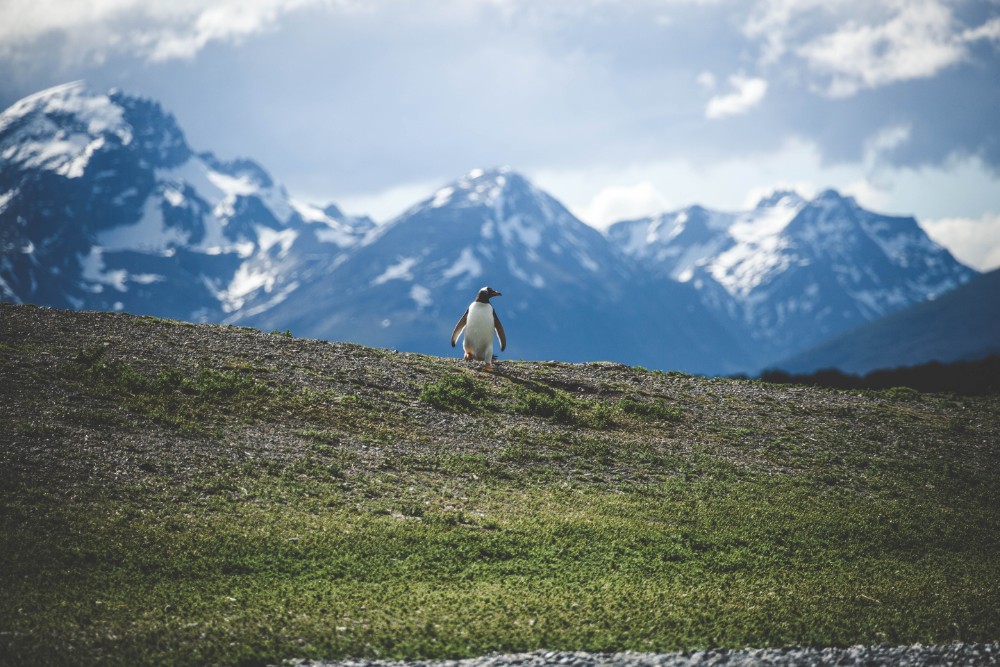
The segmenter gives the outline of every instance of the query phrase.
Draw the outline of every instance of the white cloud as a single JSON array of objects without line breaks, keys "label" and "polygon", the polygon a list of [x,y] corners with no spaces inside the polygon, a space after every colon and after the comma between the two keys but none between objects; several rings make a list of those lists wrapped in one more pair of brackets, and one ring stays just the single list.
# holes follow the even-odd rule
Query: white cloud
[{"label": "white cloud", "polygon": [[658,192],[654,185],[647,180],[630,186],[613,186],[604,188],[591,200],[589,204],[574,211],[579,218],[598,228],[603,228],[619,220],[635,219],[663,212],[670,207],[670,202]]},{"label": "white cloud", "polygon": [[[427,197],[443,184],[439,182],[423,181],[421,182],[400,184],[381,191],[361,194],[355,193],[334,194],[331,199],[344,211],[353,215],[368,215],[380,224],[386,222]],[[316,201],[323,201],[331,198],[324,195],[314,194],[306,192],[295,193],[305,200]]]},{"label": "white cloud", "polygon": [[711,72],[705,71],[698,75],[696,80],[699,85],[706,90],[711,90],[715,88],[716,82],[715,76]]},{"label": "white cloud", "polygon": [[[697,203],[718,210],[739,210],[756,204],[760,197],[779,189],[791,189],[806,197],[831,187],[857,197],[860,203],[886,213],[915,216],[919,219],[970,218],[1000,214],[1000,177],[980,159],[972,156],[956,156],[943,166],[915,168],[881,165],[876,181],[872,179],[870,165],[861,163],[832,163],[825,159],[817,143],[794,137],[772,151],[741,154],[736,153],[724,160],[700,162],[677,158],[602,167],[587,165],[578,168],[527,172],[528,176],[588,222],[595,223],[584,214],[595,201],[594,192],[600,192],[610,184],[647,183],[668,202],[671,208]],[[887,136],[894,133],[886,129],[869,140],[873,144],[879,143],[879,135]]]},{"label": "white cloud", "polygon": [[11,54],[49,34],[66,34],[72,47],[67,58],[88,57],[100,62],[111,52],[128,52],[153,61],[193,58],[206,44],[215,41],[233,41],[272,28],[281,15],[307,6],[332,4],[330,0],[219,0],[209,3],[198,0],[90,0],[83,2],[72,0],[7,0],[0,12],[0,56]]},{"label": "white cloud", "polygon": [[964,59],[967,51],[956,33],[954,20],[948,6],[933,0],[897,4],[898,10],[887,22],[874,25],[849,22],[834,32],[811,41],[798,49],[797,54],[805,59],[812,69],[831,76],[826,92],[833,97],[848,97],[865,88],[874,88],[899,81],[930,77]]},{"label": "white cloud", "polygon": [[742,26],[744,35],[760,43],[760,65],[773,65],[788,55],[801,60],[813,74],[820,77],[820,88],[830,97],[848,97],[864,89],[872,89],[898,82],[931,77],[969,58],[969,45],[980,40],[1000,41],[1000,18],[992,18],[977,27],[962,26],[953,13],[955,3],[941,0],[768,0],[755,6]]},{"label": "white cloud", "polygon": [[876,190],[884,194],[884,189],[878,186],[884,185],[885,175],[893,173],[894,168],[886,158],[887,154],[910,141],[912,128],[910,124],[895,124],[883,127],[864,142],[862,165],[867,175],[861,187],[862,194],[857,197],[860,202],[866,195],[873,206],[880,200],[876,194]]},{"label": "white cloud", "polygon": [[761,63],[766,66],[776,62],[787,52],[787,43],[791,36],[791,25],[797,17],[828,5],[828,0],[767,0],[755,4],[743,26],[743,32],[748,38],[763,40]]},{"label": "white cloud", "polygon": [[[855,166],[826,164],[816,144],[791,138],[775,151],[762,153],[736,154],[725,160],[701,163],[681,158],[658,160],[624,166],[582,166],[578,169],[564,169],[527,173],[535,182],[565,204],[584,221],[600,228],[598,221],[590,218],[590,209],[596,203],[594,193],[607,189],[615,192],[607,184],[649,184],[646,188],[619,185],[619,189],[627,192],[632,187],[635,195],[656,192],[665,201],[658,211],[696,204],[719,210],[740,210],[759,201],[760,195],[747,202],[747,193],[771,194],[775,189],[794,189],[806,197],[828,187],[838,187],[864,177]],[[655,199],[649,198],[650,208],[652,213]]]},{"label": "white cloud", "polygon": [[846,184],[839,189],[842,193],[853,197],[862,207],[879,212],[891,212],[892,202],[891,192],[869,179],[863,178]]},{"label": "white cloud", "polygon": [[963,32],[961,36],[962,40],[970,43],[982,40],[1000,41],[1000,17],[996,17],[976,28],[969,29]]},{"label": "white cloud", "polygon": [[911,135],[912,129],[909,124],[897,124],[895,125],[889,125],[884,127],[866,141],[864,152],[867,160],[876,161],[882,153],[888,152],[904,144],[909,141]]},{"label": "white cloud", "polygon": [[1000,267],[1000,214],[990,213],[977,218],[946,218],[934,220],[922,221],[921,225],[931,238],[948,248],[957,259],[981,271],[987,271]]},{"label": "white cloud", "polygon": [[751,78],[739,75],[729,76],[729,82],[735,90],[728,94],[716,96],[710,99],[705,110],[705,116],[710,119],[719,119],[727,116],[743,114],[759,104],[765,97],[768,85],[766,80],[759,78]]}]

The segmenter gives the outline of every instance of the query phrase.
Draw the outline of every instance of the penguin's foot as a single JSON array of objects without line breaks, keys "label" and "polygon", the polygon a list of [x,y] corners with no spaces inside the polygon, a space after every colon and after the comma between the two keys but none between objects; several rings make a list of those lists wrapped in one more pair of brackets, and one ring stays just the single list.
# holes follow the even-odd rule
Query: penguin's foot
[{"label": "penguin's foot", "polygon": [[472,352],[466,351],[463,357],[465,361],[471,361],[475,358]]},{"label": "penguin's foot", "polygon": [[484,371],[493,371],[493,367],[490,363],[486,363],[483,368]]}]

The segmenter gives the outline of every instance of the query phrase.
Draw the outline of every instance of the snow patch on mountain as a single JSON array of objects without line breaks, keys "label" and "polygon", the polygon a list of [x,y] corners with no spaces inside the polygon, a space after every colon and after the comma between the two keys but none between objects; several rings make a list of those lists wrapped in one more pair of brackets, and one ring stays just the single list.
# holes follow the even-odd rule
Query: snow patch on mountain
[{"label": "snow patch on mountain", "polygon": [[223,304],[223,310],[228,313],[238,310],[244,305],[247,297],[258,290],[272,291],[278,275],[272,270],[260,269],[247,262],[240,265],[233,277],[226,290],[219,293],[219,297]]},{"label": "snow patch on mountain", "polygon": [[546,283],[543,277],[538,272],[530,272],[522,268],[519,262],[512,255],[507,257],[507,267],[512,276],[536,289],[541,289],[545,287]]},{"label": "snow patch on mountain", "polygon": [[160,254],[166,253],[169,249],[188,244],[190,235],[175,227],[165,227],[159,197],[149,197],[144,203],[142,214],[135,224],[123,225],[100,231],[95,238],[96,248],[114,251],[122,251],[129,250]]},{"label": "snow patch on mountain", "polygon": [[378,276],[370,282],[372,286],[377,286],[393,280],[398,280],[413,281],[413,276],[411,271],[419,261],[419,257],[406,257],[400,259],[398,262],[388,267]]},{"label": "snow patch on mountain", "polygon": [[461,275],[465,275],[470,279],[474,279],[482,275],[482,266],[473,249],[468,246],[462,249],[458,258],[450,267],[443,272],[442,277],[446,280],[451,280]]},{"label": "snow patch on mountain", "polygon": [[128,278],[128,272],[124,270],[110,270],[106,268],[103,256],[103,249],[94,245],[86,255],[78,256],[81,268],[81,276],[85,282],[81,284],[82,289],[95,293],[102,293],[106,284],[119,292],[127,292],[126,282]]},{"label": "snow patch on mountain", "polygon": [[754,244],[744,243],[732,245],[729,249],[721,253],[712,262],[706,262],[709,273],[730,295],[744,299],[773,276],[784,271],[792,264],[793,258],[782,252],[788,245],[781,238],[764,238]]},{"label": "snow patch on mountain", "polygon": [[503,220],[499,227],[499,233],[501,238],[505,245],[509,245],[515,241],[531,249],[537,248],[541,244],[542,238],[540,230],[534,228],[519,215],[514,215]]},{"label": "snow patch on mountain", "polygon": [[430,205],[431,208],[440,208],[448,204],[455,192],[454,188],[450,187],[446,187],[437,191],[434,195]]},{"label": "snow patch on mountain", "polygon": [[5,192],[0,193],[0,215],[4,212],[11,201],[17,196],[18,192],[18,188],[13,188]]},{"label": "snow patch on mountain", "polygon": [[192,156],[179,165],[168,168],[159,168],[154,170],[155,179],[159,182],[179,186],[186,183],[207,202],[219,202],[228,194],[216,183],[221,179],[210,177],[211,170],[201,158]]},{"label": "snow patch on mountain", "polygon": [[[781,234],[802,207],[804,202],[799,198],[781,198],[774,207],[764,207],[758,206],[754,211],[745,213],[736,217],[731,224],[722,226],[736,242],[751,244]],[[721,216],[715,216],[720,222],[727,219]]]},{"label": "snow patch on mountain", "polygon": [[257,247],[261,253],[266,253],[277,244],[280,248],[279,258],[287,256],[292,245],[298,236],[298,232],[293,229],[285,229],[278,231],[259,225],[254,228],[256,232],[257,242]]},{"label": "snow patch on mountain", "polygon": [[576,254],[576,258],[582,267],[591,272],[596,273],[601,269],[600,265],[584,252],[580,252]]}]

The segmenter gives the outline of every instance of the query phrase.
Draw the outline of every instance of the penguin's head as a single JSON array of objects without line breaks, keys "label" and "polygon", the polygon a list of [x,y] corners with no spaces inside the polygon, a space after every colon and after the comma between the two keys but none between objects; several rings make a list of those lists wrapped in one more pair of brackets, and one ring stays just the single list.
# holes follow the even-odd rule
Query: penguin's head
[{"label": "penguin's head", "polygon": [[501,292],[495,290],[491,287],[487,286],[481,289],[478,293],[476,301],[488,303],[490,299],[495,296],[502,296]]}]

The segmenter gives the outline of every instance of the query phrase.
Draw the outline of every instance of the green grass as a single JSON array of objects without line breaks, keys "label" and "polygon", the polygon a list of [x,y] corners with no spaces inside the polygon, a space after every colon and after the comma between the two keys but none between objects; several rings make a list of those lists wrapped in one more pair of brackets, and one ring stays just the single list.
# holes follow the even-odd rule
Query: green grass
[{"label": "green grass", "polygon": [[[0,343],[0,369],[32,390],[2,394],[18,408],[0,414],[0,664],[178,665],[279,663],[287,658],[450,658],[533,649],[666,651],[713,647],[936,643],[1000,639],[1000,530],[996,398],[956,398],[899,391],[842,393],[604,368],[596,381],[573,367],[506,363],[493,375],[427,357],[401,357],[353,346],[338,357],[293,358],[309,372],[288,371],[290,357],[258,358],[257,351],[175,363],[123,356],[100,341],[66,351],[41,342]],[[309,345],[309,341],[261,334],[273,345]],[[149,336],[177,325],[140,320]]]},{"label": "green grass", "polygon": [[212,430],[212,418],[216,413],[237,410],[247,415],[258,409],[265,409],[274,392],[273,388],[240,371],[210,368],[197,368],[191,376],[176,368],[165,368],[153,376],[144,375],[127,363],[105,360],[106,347],[96,346],[79,352],[63,373],[64,377],[78,383],[97,395],[115,400],[120,411],[150,419],[188,433],[205,433]]},{"label": "green grass", "polygon": [[572,426],[588,426],[601,430],[609,428],[616,424],[618,415],[629,415],[644,419],[676,420],[680,418],[679,410],[656,403],[652,403],[626,398],[614,404],[579,399],[566,392],[539,382],[512,381],[500,375],[490,380],[475,377],[466,373],[446,375],[438,381],[424,385],[419,394],[420,400],[441,410],[478,414],[489,411],[540,418],[558,424]]},{"label": "green grass", "polygon": [[428,404],[443,410],[465,412],[488,408],[489,400],[489,393],[483,385],[467,374],[452,374],[445,376],[436,382],[425,385],[420,391],[419,398]]},{"label": "green grass", "polygon": [[[128,499],[96,499],[74,506],[40,502],[45,512],[30,512],[22,505],[3,507],[4,539],[19,546],[6,562],[3,640],[10,655],[30,656],[38,665],[79,655],[81,662],[212,663],[291,657],[328,658],[354,655],[455,657],[497,650],[524,650],[542,647],[595,650],[662,650],[709,646],[933,642],[997,636],[997,544],[992,510],[933,493],[915,503],[846,493],[818,494],[811,484],[782,480],[672,482],[615,493],[583,486],[483,483],[469,495],[454,499],[443,487],[416,491],[381,490],[369,508],[354,508],[337,485],[310,481],[315,493],[296,495],[295,485],[281,477],[259,481],[231,494],[227,485],[205,502],[179,504],[135,488]],[[263,500],[277,493],[292,501],[281,508]]]}]

